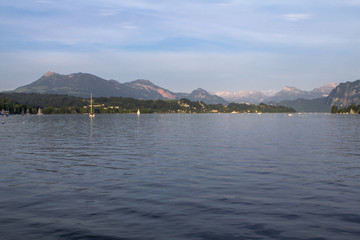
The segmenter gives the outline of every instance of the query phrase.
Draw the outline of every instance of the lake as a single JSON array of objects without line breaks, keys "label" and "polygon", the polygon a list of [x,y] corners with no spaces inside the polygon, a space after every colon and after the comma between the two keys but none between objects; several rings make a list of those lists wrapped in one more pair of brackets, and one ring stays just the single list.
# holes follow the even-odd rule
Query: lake
[{"label": "lake", "polygon": [[132,239],[341,239],[360,239],[360,115],[302,114],[261,114],[152,114],[146,115],[124,114],[120,115],[98,115],[92,120],[86,115],[69,115],[13,116],[0,118],[1,142],[0,167],[0,239],[107,239],[111,240]]}]

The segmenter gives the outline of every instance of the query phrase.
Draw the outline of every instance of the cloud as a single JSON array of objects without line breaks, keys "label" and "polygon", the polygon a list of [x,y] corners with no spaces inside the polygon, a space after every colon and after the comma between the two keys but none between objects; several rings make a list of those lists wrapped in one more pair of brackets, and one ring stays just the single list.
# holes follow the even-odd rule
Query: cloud
[{"label": "cloud", "polygon": [[310,19],[312,17],[311,14],[307,14],[291,13],[293,14],[288,14],[282,15],[283,19],[287,20],[288,21],[295,22],[299,22]]},{"label": "cloud", "polygon": [[98,15],[101,16],[113,16],[117,14],[118,14],[119,11],[115,9],[100,9]]},{"label": "cloud", "polygon": [[[17,1],[0,1],[0,67],[2,87],[5,86],[6,79],[17,79],[25,84],[36,79],[50,69],[64,74],[79,71],[92,73],[108,79],[113,78],[123,81],[139,78],[146,78],[175,91],[188,91],[200,86],[213,91],[232,89],[255,89],[259,83],[265,84],[263,89],[269,89],[271,85],[300,85],[289,82],[292,78],[302,83],[304,78],[313,80],[311,73],[321,79],[338,82],[336,78],[342,74],[345,80],[352,80],[346,77],[359,71],[355,66],[359,59],[360,52],[358,42],[360,36],[358,11],[355,0],[335,0],[330,2],[323,0],[310,1],[296,0],[292,1],[284,0],[214,0],[210,1],[200,0],[167,1],[159,0],[150,1],[142,0],[102,0],[54,1],[40,0],[41,4],[35,1],[19,0]],[[311,88],[321,85],[313,82]],[[344,62],[348,63],[352,60],[348,67],[344,67]],[[22,66],[22,71],[18,71],[17,66]],[[330,70],[321,66],[332,66]],[[329,53],[334,59],[328,60]],[[318,64],[318,71],[313,67]],[[15,84],[14,88],[22,84]]]},{"label": "cloud", "polygon": [[39,3],[52,3],[52,1],[50,0],[37,0],[34,2]]},{"label": "cloud", "polygon": [[[279,4],[274,1],[247,1],[191,1],[185,0],[180,3],[175,1],[154,1],[128,0],[121,1],[110,0],[96,1],[77,1],[71,4],[71,8],[56,2],[47,7],[38,7],[27,4],[22,7],[16,7],[23,11],[32,13],[19,16],[3,12],[5,17],[0,17],[0,21],[7,23],[1,26],[9,32],[15,33],[20,40],[28,39],[31,47],[31,41],[46,46],[50,43],[72,47],[78,45],[80,50],[84,46],[91,45],[97,48],[133,49],[137,47],[141,50],[150,50],[154,45],[156,50],[160,50],[161,43],[167,43],[164,49],[186,50],[185,44],[179,43],[179,39],[193,40],[203,46],[198,49],[212,51],[216,50],[247,51],[246,46],[259,46],[268,50],[283,44],[296,47],[316,47],[320,44],[335,45],[346,42],[346,34],[337,34],[344,29],[334,24],[330,27],[327,21],[328,16],[318,17],[317,12],[321,10],[314,7],[317,18],[313,19],[313,14],[306,13],[294,13],[284,14],[279,16],[279,12],[285,12],[298,6],[295,1],[291,4],[281,0]],[[285,22],[304,22],[304,24],[290,25]],[[8,37],[7,32],[2,33],[0,28],[0,35]],[[320,32],[314,26],[323,26]],[[345,20],[341,23],[350,26]],[[338,19],[335,14],[333,18]]]},{"label": "cloud", "polygon": [[358,0],[335,0],[339,3],[338,4],[342,5],[343,4],[351,6],[360,6],[360,1]]}]

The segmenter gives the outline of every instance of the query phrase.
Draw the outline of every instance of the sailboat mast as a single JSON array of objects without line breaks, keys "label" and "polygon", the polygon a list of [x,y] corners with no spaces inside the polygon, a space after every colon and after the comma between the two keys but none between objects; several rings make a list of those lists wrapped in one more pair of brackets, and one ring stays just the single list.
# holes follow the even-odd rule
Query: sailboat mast
[{"label": "sailboat mast", "polygon": [[92,112],[93,108],[92,97],[92,92],[91,94],[91,98],[90,102],[91,106],[90,111],[90,115],[94,114]]},{"label": "sailboat mast", "polygon": [[95,114],[93,112],[93,103],[92,94],[91,92],[90,106],[90,112],[89,117],[92,117],[90,118],[95,117]]}]

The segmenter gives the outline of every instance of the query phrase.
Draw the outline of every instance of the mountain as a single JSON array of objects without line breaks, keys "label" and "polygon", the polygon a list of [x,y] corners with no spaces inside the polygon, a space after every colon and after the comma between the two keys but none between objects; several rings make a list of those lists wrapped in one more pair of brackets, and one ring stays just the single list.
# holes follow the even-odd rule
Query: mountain
[{"label": "mountain", "polygon": [[284,100],[294,100],[300,98],[302,98],[302,96],[307,95],[307,92],[294,87],[290,87],[286,86],[287,87],[282,88],[282,90],[278,92],[272,97],[266,99],[266,101],[270,101],[277,102]]},{"label": "mountain", "polygon": [[201,101],[207,104],[221,104],[226,105],[230,102],[228,102],[224,99],[216,95],[212,95],[210,94],[206,91],[203,89],[199,88],[189,93],[191,94],[187,96],[188,99],[192,101]]},{"label": "mountain", "polygon": [[240,91],[235,93],[225,92],[218,92],[215,94],[229,101],[237,102],[242,103],[240,102],[251,103],[258,103],[263,102],[267,103],[272,102],[279,102],[285,100],[294,100],[302,98],[305,99],[313,99],[320,98],[328,96],[332,89],[334,89],[337,85],[334,83],[330,83],[321,87],[308,91],[301,90],[297,88],[293,87],[285,86],[282,90],[278,92],[270,91]]},{"label": "mountain", "polygon": [[140,79],[133,81],[122,84],[122,85],[129,89],[131,89],[128,95],[120,95],[122,96],[131,97],[137,99],[158,100],[173,100],[182,98],[187,96],[189,94],[180,93],[176,93],[160,87],[152,83],[151,81],[142,79]]},{"label": "mountain", "polygon": [[90,93],[92,93],[94,97],[129,97],[137,99],[156,100],[171,100],[185,98],[191,98],[192,101],[202,101],[208,104],[217,103],[228,103],[220,97],[211,95],[203,89],[202,95],[198,94],[176,93],[160,87],[147,80],[140,79],[131,82],[121,83],[115,80],[106,80],[91,74],[85,73],[76,73],[67,75],[63,75],[52,72],[48,72],[39,79],[30,84],[15,89],[14,92],[19,93],[32,93],[55,94],[61,94],[80,97],[89,97]]},{"label": "mountain", "polygon": [[310,91],[306,91],[298,89],[294,87],[284,87],[281,91],[277,93],[272,97],[267,98],[266,101],[269,102],[279,102],[285,100],[307,99],[315,99],[320,98],[327,97],[332,90],[333,89],[337,86],[335,83],[330,83],[328,84],[323,86],[319,88],[316,88]]},{"label": "mountain", "polygon": [[321,97],[325,97],[329,96],[330,92],[335,88],[339,85],[338,84],[332,83],[328,83],[328,84],[321,86],[323,87],[316,88],[311,91],[313,95],[312,97],[316,98],[315,97],[315,96],[319,98]]},{"label": "mountain", "polygon": [[359,105],[360,103],[360,80],[359,80],[352,82],[340,83],[336,88],[332,90],[327,99],[327,104],[331,106],[334,105],[338,107],[346,107],[349,105],[354,104]]},{"label": "mountain", "polygon": [[110,96],[127,95],[131,91],[126,87],[115,81],[108,81],[91,74],[83,73],[76,73],[68,75],[62,75],[52,72],[48,72],[36,81],[32,83],[16,89],[14,91],[18,93],[33,93],[56,94],[62,94],[81,97],[88,97],[92,92],[94,96]]},{"label": "mountain", "polygon": [[240,91],[235,93],[229,92],[216,92],[215,94],[227,100],[227,101],[239,103],[251,103],[258,104],[262,102],[270,96],[272,95],[271,92],[253,91]]},{"label": "mountain", "polygon": [[284,100],[277,103],[272,103],[272,104],[285,106],[294,108],[296,111],[303,112],[330,112],[331,108],[333,105],[341,108],[346,107],[352,104],[360,105],[360,80],[352,82],[341,83],[333,89],[327,97],[320,98],[314,99],[308,99]]},{"label": "mountain", "polygon": [[242,91],[235,93],[223,92],[219,92],[215,95],[211,95],[205,90],[200,88],[190,93],[176,93],[158,86],[154,84],[150,81],[141,79],[125,83],[121,83],[115,80],[106,80],[91,74],[85,73],[76,73],[67,75],[63,75],[52,72],[48,72],[39,79],[30,84],[15,89],[14,92],[19,93],[33,93],[56,94],[61,94],[80,97],[89,97],[91,92],[95,98],[100,96],[109,97],[129,97],[138,99],[153,100],[172,100],[186,98],[192,101],[202,101],[207,104],[221,104],[226,105],[229,103],[225,99],[235,102],[243,102],[258,103],[262,102],[291,107],[298,111],[313,112],[328,112],[332,105],[340,107],[345,107],[353,103],[360,104],[360,81],[342,83],[337,86],[333,83],[328,84],[310,91],[305,91],[292,87],[285,87],[280,91],[276,93],[269,91],[270,92],[255,91],[251,92],[247,91]]}]

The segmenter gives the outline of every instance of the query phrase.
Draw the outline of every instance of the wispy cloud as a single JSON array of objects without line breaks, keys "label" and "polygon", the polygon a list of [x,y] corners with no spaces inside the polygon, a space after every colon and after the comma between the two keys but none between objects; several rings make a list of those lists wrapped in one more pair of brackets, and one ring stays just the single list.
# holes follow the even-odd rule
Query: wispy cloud
[{"label": "wispy cloud", "polygon": [[288,14],[282,15],[283,19],[287,20],[288,21],[295,22],[299,22],[310,19],[312,16],[311,14],[297,13],[291,13],[293,14]]},{"label": "wispy cloud", "polygon": [[119,11],[116,9],[101,9],[100,11],[99,9],[98,15],[101,16],[113,16],[117,14],[118,14]]},{"label": "wispy cloud", "polygon": [[39,3],[50,3],[53,1],[49,0],[37,0],[34,2]]}]

